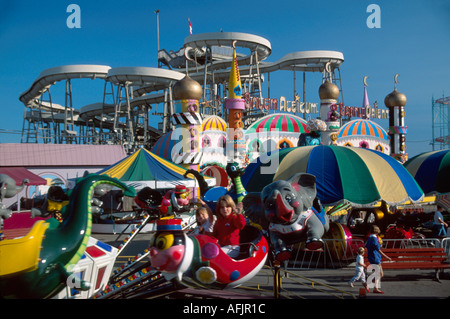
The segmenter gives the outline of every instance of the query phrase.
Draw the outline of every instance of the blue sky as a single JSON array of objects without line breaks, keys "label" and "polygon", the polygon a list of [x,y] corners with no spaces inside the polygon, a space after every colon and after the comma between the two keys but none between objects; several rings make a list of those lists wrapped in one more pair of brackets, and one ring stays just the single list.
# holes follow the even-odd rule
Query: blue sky
[{"label": "blue sky", "polygon": [[[316,1],[310,0],[268,1],[264,0],[254,1],[141,1],[135,0],[89,1],[85,0],[55,1],[2,1],[0,3],[0,106],[3,112],[0,121],[0,130],[22,131],[24,105],[18,99],[20,94],[29,88],[42,70],[52,67],[71,64],[101,64],[113,67],[130,66],[157,67],[156,30],[156,9],[160,9],[160,47],[169,50],[177,50],[182,47],[185,37],[189,35],[188,22],[189,17],[195,33],[226,31],[249,33],[264,37],[271,42],[272,52],[267,61],[275,61],[291,52],[311,50],[335,50],[343,53],[345,60],[341,68],[345,105],[361,106],[363,97],[363,77],[368,75],[368,92],[371,105],[376,100],[384,109],[384,97],[394,89],[393,77],[396,73],[400,73],[398,89],[409,98],[406,106],[407,144],[409,156],[431,150],[432,112],[431,105],[432,97],[450,96],[449,54],[450,50],[450,2],[446,0],[421,1],[369,0]],[[91,103],[103,101],[103,84],[91,84],[82,91],[74,81],[74,106],[78,108]],[[291,96],[293,87],[292,72],[281,71],[271,75],[271,97]],[[307,101],[319,102],[318,91],[322,74],[310,73],[307,77]],[[81,29],[69,29],[66,24],[68,4],[79,4],[81,11]],[[381,28],[368,28],[366,22],[369,14],[366,10],[371,3],[379,5],[381,12]],[[56,103],[64,105],[64,85],[51,90]],[[20,142],[20,134],[1,133],[0,142]],[[301,74],[298,74],[297,91],[302,89]],[[378,121],[386,129],[387,121]]]}]

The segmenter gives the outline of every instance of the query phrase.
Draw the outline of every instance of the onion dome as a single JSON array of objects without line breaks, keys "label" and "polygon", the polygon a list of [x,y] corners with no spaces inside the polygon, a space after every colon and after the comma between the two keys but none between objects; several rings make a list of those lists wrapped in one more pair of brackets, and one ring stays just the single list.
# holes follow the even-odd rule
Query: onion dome
[{"label": "onion dome", "polygon": [[212,116],[207,116],[204,120],[202,124],[202,131],[205,132],[210,130],[213,131],[218,131],[227,132],[227,125],[225,121],[220,117],[215,115],[210,115]]},{"label": "onion dome", "polygon": [[338,132],[338,138],[341,138],[353,136],[369,136],[385,140],[386,141],[390,141],[387,133],[381,126],[374,122],[366,119],[358,119],[349,122],[342,126]]},{"label": "onion dome", "polygon": [[328,99],[337,100],[339,96],[339,89],[335,84],[330,82],[327,79],[319,88],[319,96],[321,100],[326,100]]},{"label": "onion dome", "polygon": [[309,133],[306,127],[308,123],[303,119],[297,116],[285,113],[278,113],[276,114],[270,114],[265,116],[254,123],[247,129],[246,133],[248,134],[252,133],[265,132],[275,131],[280,132],[287,132],[299,134],[300,133]]},{"label": "onion dome", "polygon": [[387,108],[388,107],[401,106],[405,106],[407,101],[407,100],[406,96],[402,93],[398,92],[397,89],[394,89],[394,91],[390,93],[386,96],[384,101]]},{"label": "onion dome", "polygon": [[196,81],[191,78],[187,75],[181,80],[177,81],[173,87],[173,100],[186,100],[188,99],[199,100],[202,98],[202,88],[200,84]]}]

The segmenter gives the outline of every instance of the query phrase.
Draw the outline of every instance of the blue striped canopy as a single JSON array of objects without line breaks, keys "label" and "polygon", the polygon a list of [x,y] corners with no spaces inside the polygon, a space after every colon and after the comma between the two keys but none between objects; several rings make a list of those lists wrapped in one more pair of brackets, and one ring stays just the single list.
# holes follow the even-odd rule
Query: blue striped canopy
[{"label": "blue striped canopy", "polygon": [[423,190],[425,194],[440,193],[446,193],[450,192],[450,150],[440,150],[438,151],[428,152],[420,154],[408,160],[405,164],[406,169],[409,171]]}]

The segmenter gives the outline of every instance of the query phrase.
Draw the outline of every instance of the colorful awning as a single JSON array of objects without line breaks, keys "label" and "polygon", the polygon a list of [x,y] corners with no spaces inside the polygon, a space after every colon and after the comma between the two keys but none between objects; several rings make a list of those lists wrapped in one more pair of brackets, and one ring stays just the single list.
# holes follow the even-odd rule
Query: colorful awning
[{"label": "colorful awning", "polygon": [[366,119],[358,119],[349,122],[342,126],[338,132],[338,138],[341,138],[353,136],[369,136],[374,137],[388,141],[390,140],[387,133],[381,126],[374,122]]},{"label": "colorful awning", "polygon": [[310,132],[306,128],[307,122],[303,119],[297,116],[291,114],[283,113],[277,113],[275,114],[270,114],[265,116],[254,123],[247,129],[246,134],[266,132],[274,131],[295,133],[299,134],[302,133],[306,133]]},{"label": "colorful awning", "polygon": [[176,144],[179,143],[179,140],[174,140],[172,139],[172,135],[173,131],[170,131],[159,138],[159,139],[154,145],[151,150],[151,152],[167,160],[171,161],[172,159],[172,153],[174,149]]},{"label": "colorful awning", "polygon": [[227,125],[225,121],[220,117],[215,115],[212,115],[205,118],[202,125],[202,131],[210,131],[208,130],[227,132]]},{"label": "colorful awning", "polygon": [[324,205],[334,205],[345,200],[356,206],[369,206],[383,200],[391,205],[403,203],[408,200],[415,202],[422,200],[423,192],[414,179],[402,165],[391,157],[381,152],[360,148],[350,147],[317,145],[317,146],[295,147],[278,151],[264,157],[259,158],[248,166],[241,179],[244,186],[248,192],[258,192],[269,183],[276,180],[286,180],[296,173],[305,172],[316,176],[317,195]]},{"label": "colorful awning", "polygon": [[[164,159],[152,153],[142,148],[120,161],[96,173],[99,174],[104,174],[118,179],[138,189],[143,188],[147,186],[155,189],[166,188],[172,188],[178,185],[184,185],[188,187],[193,187],[198,186],[195,179],[187,178],[183,176],[187,169]],[[215,178],[205,176],[205,181],[210,185],[215,185]]]}]

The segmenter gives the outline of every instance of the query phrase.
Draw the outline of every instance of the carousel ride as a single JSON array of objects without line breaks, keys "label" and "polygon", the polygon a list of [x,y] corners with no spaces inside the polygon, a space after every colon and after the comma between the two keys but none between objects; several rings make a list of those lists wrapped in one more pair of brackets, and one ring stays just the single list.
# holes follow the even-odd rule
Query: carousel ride
[{"label": "carousel ride", "polygon": [[[371,223],[384,223],[387,236],[410,238],[416,235],[399,227],[390,227],[398,218],[391,209],[408,201],[415,204],[423,200],[425,193],[401,163],[407,159],[405,139],[406,129],[404,122],[406,97],[395,89],[384,99],[389,111],[390,126],[388,132],[371,120],[365,80],[363,110],[359,120],[349,121],[341,127],[342,119],[357,111],[344,108],[337,103],[340,91],[332,80],[333,71],[343,60],[336,52],[322,59],[299,53],[285,57],[279,64],[288,69],[297,67],[297,63],[304,62],[304,69],[315,68],[324,72],[324,80],[319,89],[320,117],[309,121],[288,113],[266,114],[248,126],[243,124],[244,112],[248,111],[248,100],[245,96],[237,61],[244,63],[247,58],[236,55],[235,42],[251,46],[252,56],[266,57],[271,52],[270,45],[250,45],[263,40],[239,34],[222,34],[210,34],[189,38],[187,54],[213,36],[221,36],[217,43],[232,45],[233,51],[230,71],[224,69],[231,61],[212,61],[210,65],[223,66],[214,74],[218,78],[228,77],[228,98],[223,100],[224,118],[216,114],[205,115],[200,111],[206,109],[205,92],[196,80],[200,74],[180,76],[179,72],[164,70],[164,75],[149,68],[100,69],[101,76],[127,89],[125,81],[147,83],[164,76],[168,78],[165,84],[169,88],[164,95],[146,95],[143,87],[140,97],[118,103],[119,108],[167,99],[168,92],[175,102],[171,109],[170,118],[164,118],[164,128],[171,127],[153,146],[151,152],[142,147],[124,160],[80,181],[68,197],[66,209],[62,208],[60,225],[52,221],[39,223],[30,235],[21,239],[19,245],[43,235],[71,222],[67,211],[79,210],[86,217],[83,240],[71,250],[74,255],[61,261],[53,252],[52,258],[42,258],[33,243],[33,260],[23,265],[19,261],[24,253],[19,249],[11,249],[18,239],[0,241],[0,249],[19,263],[14,267],[0,269],[5,296],[42,298],[54,296],[60,292],[67,278],[74,278],[69,269],[79,262],[86,250],[92,217],[101,218],[100,199],[94,200],[92,188],[101,182],[114,185],[126,191],[137,206],[133,221],[137,225],[128,238],[113,253],[108,265],[114,264],[115,258],[149,223],[154,234],[148,248],[122,268],[104,272],[106,283],[97,285],[88,296],[97,299],[157,297],[188,286],[203,289],[223,289],[235,287],[250,279],[267,263],[274,268],[290,259],[293,246],[300,244],[310,251],[330,249],[337,260],[353,257],[358,246],[354,242],[355,234],[364,235],[364,227]],[[192,221],[193,211],[188,198],[200,198],[214,210],[219,196],[231,194],[236,203],[243,203],[247,225],[240,232],[240,257],[232,258],[223,251],[215,238],[208,235],[190,234],[186,225]],[[112,112],[114,106],[92,105],[83,109],[82,117],[94,119]],[[156,158],[160,165],[177,173],[165,181],[163,175],[151,176],[150,162]],[[129,160],[140,164],[131,166],[150,170],[133,179],[124,167]],[[35,92],[31,89],[20,97],[30,109],[40,102],[32,96]],[[348,223],[331,222],[331,217],[344,212],[348,215]],[[35,86],[50,80],[53,72],[41,76]],[[262,70],[279,67],[277,63],[261,63]],[[22,292],[17,291],[12,283],[20,279]],[[84,206],[76,206],[74,196],[80,196]],[[329,240],[343,241],[344,246],[333,246]],[[88,285],[80,280],[77,287],[88,290]],[[188,211],[188,223],[181,215]],[[251,69],[245,68],[245,75],[251,75]],[[50,285],[41,290],[44,281]],[[97,187],[97,198],[101,194]]]},{"label": "carousel ride", "polygon": [[[299,173],[286,180],[282,174],[289,174],[290,165],[283,160],[277,172],[281,174],[259,192],[251,192],[242,197],[247,224],[240,232],[240,253],[238,257],[231,258],[223,251],[214,237],[202,234],[191,234],[182,228],[182,220],[173,216],[174,211],[168,211],[163,202],[169,198],[180,204],[184,198],[177,196],[183,193],[184,187],[176,187],[163,198],[150,188],[145,188],[138,193],[119,180],[103,175],[94,174],[84,177],[68,195],[68,204],[62,210],[62,222],[53,218],[37,223],[26,237],[0,241],[1,256],[8,256],[7,260],[18,260],[13,269],[2,267],[2,297],[39,298],[55,296],[61,298],[68,297],[62,290],[67,286],[92,292],[84,296],[97,299],[116,298],[156,298],[166,296],[187,287],[198,289],[224,289],[236,287],[251,279],[266,263],[275,268],[288,259],[293,245],[305,243],[308,250],[325,249],[323,239],[345,239],[346,246],[334,247],[334,258],[345,259],[358,247],[353,243],[350,228],[340,223],[329,223],[329,214],[325,214],[319,197],[328,200],[320,194],[322,179],[311,174]],[[90,285],[70,272],[81,265],[85,256],[92,254],[89,243],[94,240],[90,236],[92,214],[101,202],[93,197],[106,193],[102,183],[121,188],[144,208],[163,211],[156,219],[156,230],[149,243],[149,248],[121,268],[111,271],[115,258],[108,260],[109,272],[104,273],[106,280],[94,290]],[[77,242],[70,236],[71,254],[60,255],[60,250],[66,251],[67,247],[60,248],[45,244],[40,252],[33,243],[35,238],[40,239],[61,228],[68,229],[70,223],[77,234],[84,234]],[[245,190],[240,174],[235,174],[232,180],[239,184],[234,187],[236,202]],[[140,229],[136,230],[113,253],[115,257],[131,242]],[[22,266],[21,260],[27,251],[34,261]],[[200,182],[203,187],[201,195],[206,195],[215,188]],[[421,196],[418,188],[416,194],[409,189],[409,196]],[[230,165],[228,172],[236,171],[235,166]],[[143,226],[151,218],[147,216],[142,223]],[[96,243],[97,246],[105,248],[106,244]],[[44,254],[48,247],[50,255]],[[76,218],[71,215],[85,215]],[[363,154],[372,151],[362,150]],[[200,181],[205,177],[198,175]],[[319,149],[324,146],[312,146]]]},{"label": "carousel ride", "polygon": [[[87,247],[90,238],[92,222],[92,201],[96,186],[106,184],[121,188],[128,196],[135,196],[135,190],[110,177],[93,174],[87,176],[81,180],[69,194],[69,203],[61,210],[62,223],[53,218],[36,222],[28,234],[23,237],[12,239],[5,239],[0,242],[1,259],[0,290],[2,298],[51,298],[57,294],[72,280],[76,280],[72,272],[75,265],[82,259]],[[84,280],[77,280],[79,290],[87,290],[91,289],[91,284]]]}]

